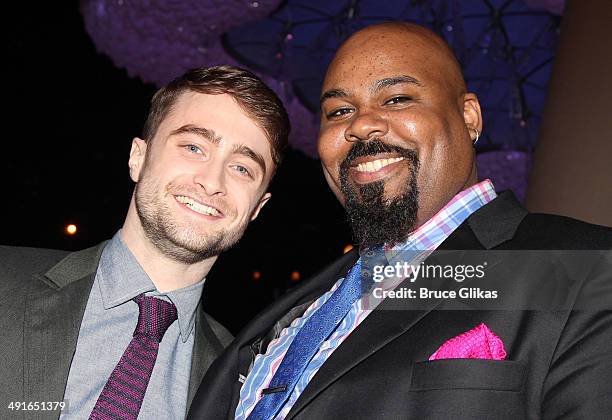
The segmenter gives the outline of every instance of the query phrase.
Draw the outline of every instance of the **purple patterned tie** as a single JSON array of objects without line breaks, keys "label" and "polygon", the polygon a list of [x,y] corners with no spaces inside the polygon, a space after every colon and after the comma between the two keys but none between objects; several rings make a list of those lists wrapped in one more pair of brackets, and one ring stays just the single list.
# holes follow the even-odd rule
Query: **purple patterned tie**
[{"label": "purple patterned tie", "polygon": [[172,303],[142,294],[133,299],[139,306],[139,319],[131,341],[109,378],[98,398],[89,418],[106,420],[115,419],[137,419],[157,356],[159,345],[167,329],[177,318],[177,309]]}]

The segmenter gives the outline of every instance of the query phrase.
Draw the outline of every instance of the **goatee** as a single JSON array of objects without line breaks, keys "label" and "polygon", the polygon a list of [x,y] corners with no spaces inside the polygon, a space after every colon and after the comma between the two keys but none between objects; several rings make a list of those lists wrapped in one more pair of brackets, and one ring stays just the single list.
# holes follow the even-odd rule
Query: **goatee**
[{"label": "goatee", "polygon": [[[364,247],[369,247],[386,243],[391,244],[402,242],[415,227],[418,208],[418,198],[419,194],[416,181],[419,165],[418,156],[414,150],[387,144],[379,139],[373,139],[366,142],[355,142],[340,167],[340,188],[345,198],[345,204],[348,221],[352,229],[355,242]],[[405,158],[402,164],[409,164],[410,176],[404,187],[395,197],[385,199],[385,181],[383,180],[356,186],[349,181],[349,171],[352,161],[360,157],[376,155],[380,153],[395,153]]]}]

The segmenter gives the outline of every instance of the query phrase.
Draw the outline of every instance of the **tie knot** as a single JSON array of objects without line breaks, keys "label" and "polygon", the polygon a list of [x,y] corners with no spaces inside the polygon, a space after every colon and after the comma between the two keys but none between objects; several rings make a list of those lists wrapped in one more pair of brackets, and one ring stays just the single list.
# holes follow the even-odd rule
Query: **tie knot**
[{"label": "tie knot", "polygon": [[166,331],[169,327],[177,318],[177,310],[174,304],[151,296],[147,296],[140,294],[133,299],[139,306],[139,314],[138,323],[133,335],[142,334],[155,338],[157,342],[161,341]]},{"label": "tie knot", "polygon": [[367,291],[372,284],[374,272],[383,270],[388,263],[383,245],[381,245],[365,249],[361,254],[361,275],[362,287]]}]

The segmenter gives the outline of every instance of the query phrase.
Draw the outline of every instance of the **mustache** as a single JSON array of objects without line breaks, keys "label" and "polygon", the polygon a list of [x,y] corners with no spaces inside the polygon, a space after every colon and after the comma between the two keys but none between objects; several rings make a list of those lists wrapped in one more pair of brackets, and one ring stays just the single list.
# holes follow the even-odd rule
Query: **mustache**
[{"label": "mustache", "polygon": [[[386,143],[383,138],[374,138],[368,141],[353,143],[346,157],[340,166],[340,189],[345,198],[347,217],[352,230],[355,241],[362,246],[368,246],[379,245],[383,243],[396,243],[404,241],[406,236],[414,227],[419,206],[419,192],[416,179],[420,164],[418,155],[415,150]],[[376,155],[381,153],[395,153],[404,158],[409,164],[408,169],[411,175],[402,189],[392,197],[385,197],[385,180],[380,180],[362,185],[353,185],[349,180],[349,170],[353,161],[358,158]]]},{"label": "mustache", "polygon": [[362,141],[355,142],[340,165],[340,173],[347,173],[349,168],[354,160],[361,157],[372,156],[382,153],[397,153],[401,157],[408,158],[414,165],[418,160],[418,154],[412,149],[406,148],[386,143],[381,138],[374,138],[364,142]]}]

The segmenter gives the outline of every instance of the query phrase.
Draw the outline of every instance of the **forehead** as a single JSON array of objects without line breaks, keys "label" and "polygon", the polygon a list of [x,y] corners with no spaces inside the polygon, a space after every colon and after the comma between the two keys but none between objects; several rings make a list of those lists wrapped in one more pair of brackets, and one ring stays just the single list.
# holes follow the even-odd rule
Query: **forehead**
[{"label": "forehead", "polygon": [[271,145],[264,130],[253,120],[229,94],[211,95],[194,92],[185,92],[178,97],[168,114],[161,123],[157,134],[166,138],[174,130],[187,125],[191,125],[212,130],[221,138],[223,143],[230,145],[242,144],[249,147],[271,161]]},{"label": "forehead", "polygon": [[376,81],[386,78],[404,75],[416,78],[427,87],[448,85],[450,77],[444,70],[450,70],[447,59],[444,55],[441,47],[435,42],[420,35],[397,31],[385,31],[381,30],[357,34],[347,41],[338,51],[327,72],[323,86],[324,90],[336,88],[347,88],[357,91],[370,88]]}]

